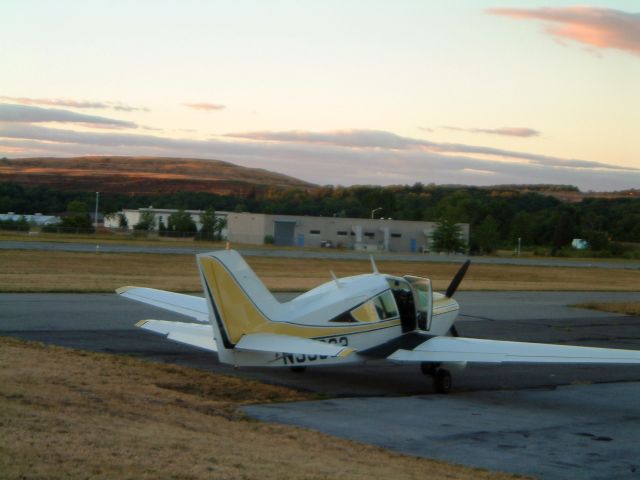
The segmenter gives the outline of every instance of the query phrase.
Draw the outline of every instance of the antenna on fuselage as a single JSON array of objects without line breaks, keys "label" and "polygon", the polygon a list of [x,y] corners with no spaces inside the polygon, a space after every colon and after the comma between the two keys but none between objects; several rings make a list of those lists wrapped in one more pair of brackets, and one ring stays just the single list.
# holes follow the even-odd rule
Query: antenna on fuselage
[{"label": "antenna on fuselage", "polygon": [[373,255],[370,255],[370,259],[372,267],[372,269],[374,274],[378,274],[380,273],[375,262]]},{"label": "antenna on fuselage", "polygon": [[341,288],[342,285],[339,282],[339,280],[335,274],[331,269],[330,272],[330,273],[338,288]]}]

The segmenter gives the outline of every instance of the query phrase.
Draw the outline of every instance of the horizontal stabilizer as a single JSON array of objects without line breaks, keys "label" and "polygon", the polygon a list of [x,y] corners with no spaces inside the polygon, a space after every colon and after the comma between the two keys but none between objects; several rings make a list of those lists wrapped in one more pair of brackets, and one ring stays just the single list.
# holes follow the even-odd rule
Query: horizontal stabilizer
[{"label": "horizontal stabilizer", "polygon": [[169,340],[206,350],[208,351],[217,352],[217,346],[214,337],[212,326],[192,323],[167,321],[161,320],[142,320],[135,325],[136,327],[156,333],[165,336]]},{"label": "horizontal stabilizer", "polygon": [[275,353],[301,354],[333,357],[345,357],[354,352],[354,349],[340,345],[304,338],[278,334],[257,333],[244,335],[234,348],[241,350]]},{"label": "horizontal stabilizer", "polygon": [[585,347],[503,341],[456,337],[442,337],[432,338],[419,345],[413,350],[398,350],[388,357],[389,360],[401,362],[460,362],[483,363],[529,363],[574,364],[640,364],[640,351],[631,350]]},{"label": "horizontal stabilizer", "polygon": [[190,317],[200,322],[205,323],[209,323],[208,309],[204,298],[161,290],[149,288],[128,286],[119,288],[115,291],[121,296]]}]

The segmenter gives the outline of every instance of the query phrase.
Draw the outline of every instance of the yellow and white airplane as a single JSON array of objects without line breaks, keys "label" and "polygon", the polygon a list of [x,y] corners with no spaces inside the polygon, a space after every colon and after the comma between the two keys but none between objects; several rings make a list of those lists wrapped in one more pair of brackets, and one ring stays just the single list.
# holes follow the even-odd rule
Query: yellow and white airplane
[{"label": "yellow and white airplane", "polygon": [[412,276],[398,277],[379,273],[372,257],[373,273],[337,279],[332,272],[334,279],[282,304],[268,290],[240,255],[232,249],[196,255],[205,298],[141,287],[122,287],[116,291],[122,296],[191,317],[198,323],[157,320],[142,320],[135,326],[163,335],[170,340],[217,353],[221,362],[237,366],[288,367],[299,369],[309,366],[343,365],[381,360],[420,365],[423,373],[432,376],[436,392],[448,392],[451,387],[451,370],[462,368],[468,363],[521,363],[640,364],[640,351],[488,340],[459,337],[454,323],[460,307],[452,297],[470,265],[468,260],[456,274],[445,294],[434,293],[429,279]]}]

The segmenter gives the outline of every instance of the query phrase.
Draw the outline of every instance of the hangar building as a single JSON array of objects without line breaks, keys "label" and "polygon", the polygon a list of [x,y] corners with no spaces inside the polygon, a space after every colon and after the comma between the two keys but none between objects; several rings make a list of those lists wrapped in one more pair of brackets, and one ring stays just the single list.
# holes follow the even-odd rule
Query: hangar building
[{"label": "hangar building", "polygon": [[[227,237],[230,242],[249,244],[264,244],[266,239],[280,246],[319,247],[324,246],[349,248],[368,251],[422,252],[428,252],[432,243],[432,236],[437,226],[436,222],[330,217],[320,217],[241,213],[231,213],[227,214]],[[461,229],[461,238],[468,246],[469,238],[469,224],[458,224]]]}]

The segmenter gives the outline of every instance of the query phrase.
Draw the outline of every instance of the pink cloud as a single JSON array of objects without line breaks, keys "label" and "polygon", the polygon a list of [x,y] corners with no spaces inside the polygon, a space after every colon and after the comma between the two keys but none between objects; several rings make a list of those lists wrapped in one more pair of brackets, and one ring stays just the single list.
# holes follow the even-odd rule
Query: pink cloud
[{"label": "pink cloud", "polygon": [[473,133],[478,133],[498,135],[521,137],[531,137],[540,135],[539,131],[531,128],[521,127],[505,127],[493,129],[473,128],[464,128],[445,126],[444,128],[451,130],[462,131]]},{"label": "pink cloud", "polygon": [[576,7],[556,8],[551,7],[534,9],[518,8],[495,8],[486,10],[489,14],[506,16],[518,19],[534,19],[546,21],[545,29],[548,34],[561,39],[567,38],[599,49],[615,49],[622,50],[635,55],[640,55],[640,13],[632,13],[612,9],[581,6]]},{"label": "pink cloud", "polygon": [[217,110],[221,110],[227,107],[223,105],[203,102],[196,102],[194,103],[184,103],[183,105],[190,108],[200,110],[210,111]]},{"label": "pink cloud", "polygon": [[103,102],[84,100],[78,100],[66,98],[40,98],[20,97],[0,96],[0,100],[5,101],[14,102],[23,105],[37,105],[67,107],[82,109],[113,109],[119,111],[148,111],[148,109],[143,107],[137,107],[124,104],[117,102]]}]

